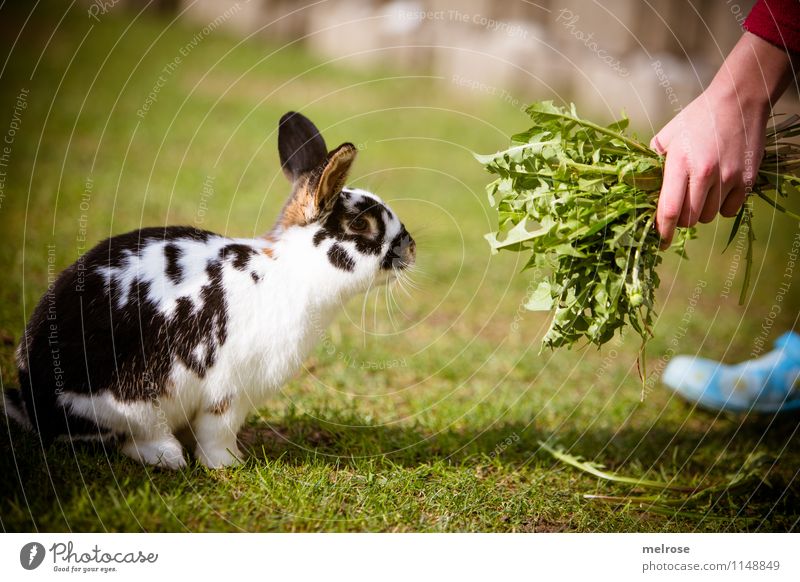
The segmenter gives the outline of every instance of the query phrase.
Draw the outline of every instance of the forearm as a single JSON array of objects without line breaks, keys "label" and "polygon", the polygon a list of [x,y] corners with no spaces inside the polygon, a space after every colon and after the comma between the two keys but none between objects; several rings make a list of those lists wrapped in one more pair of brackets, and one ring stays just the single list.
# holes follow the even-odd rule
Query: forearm
[{"label": "forearm", "polygon": [[711,94],[737,99],[743,111],[757,111],[761,113],[768,113],[774,103],[787,88],[793,77],[793,62],[788,52],[749,32],[745,32],[723,64],[708,89]]}]

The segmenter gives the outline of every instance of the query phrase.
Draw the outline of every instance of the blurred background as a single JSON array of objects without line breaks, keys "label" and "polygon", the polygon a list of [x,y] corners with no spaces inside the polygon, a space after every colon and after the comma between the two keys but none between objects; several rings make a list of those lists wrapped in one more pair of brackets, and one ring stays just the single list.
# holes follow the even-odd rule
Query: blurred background
[{"label": "blurred background", "polygon": [[[456,87],[525,101],[529,96],[554,95],[580,100],[582,109],[593,115],[623,110],[636,120],[658,124],[669,118],[677,106],[687,103],[705,87],[741,34],[741,26],[755,0],[715,0],[634,2],[627,0],[506,1],[476,0],[342,0],[331,2],[268,0],[245,2],[229,0],[165,1],[158,4],[165,13],[201,25],[223,18],[222,26],[236,34],[263,41],[297,43],[319,58],[362,69],[389,66],[398,70],[423,72],[451,81]],[[666,99],[660,69],[667,78],[676,98]],[[796,88],[788,98],[796,105]]]},{"label": "blurred background", "polygon": [[[723,255],[732,221],[722,219],[701,227],[685,261],[669,253],[660,270],[659,317],[647,359],[650,376],[643,391],[637,368],[638,337],[624,337],[598,350],[538,352],[549,318],[521,309],[532,282],[522,254],[491,255],[483,236],[497,225],[484,188],[490,177],[471,155],[506,148],[511,134],[529,128],[524,106],[535,100],[574,101],[582,115],[607,124],[626,111],[634,134],[645,141],[706,86],[737,38],[752,2],[725,0],[578,1],[176,0],[41,1],[0,4],[0,381],[16,386],[13,352],[32,309],[59,272],[101,239],[143,226],[188,224],[233,236],[255,236],[268,231],[289,191],[277,157],[277,119],[288,110],[301,111],[317,124],[331,147],[348,140],[361,150],[350,183],[377,192],[397,211],[418,243],[419,267],[413,288],[382,290],[349,303],[306,365],[306,372],[276,395],[242,435],[272,477],[198,475],[189,488],[168,475],[148,474],[118,455],[57,445],[44,453],[13,428],[2,439],[5,500],[0,510],[4,528],[148,530],[170,529],[419,530],[789,530],[798,526],[797,470],[800,464],[796,419],[732,418],[702,412],[680,402],[658,384],[658,375],[673,352],[689,352],[733,363],[762,352],[780,332],[796,326],[800,305],[791,253],[800,225],[757,201],[752,291],[739,306],[745,240],[735,240]],[[714,483],[764,457],[769,485],[753,485],[744,496],[706,507],[701,515],[660,518],[585,503],[574,491],[599,486],[593,479],[577,480],[538,451],[538,441],[553,442],[624,472],[666,475],[697,485]],[[800,113],[796,84],[774,109]],[[232,498],[227,487],[235,487],[239,506],[218,512]]]}]

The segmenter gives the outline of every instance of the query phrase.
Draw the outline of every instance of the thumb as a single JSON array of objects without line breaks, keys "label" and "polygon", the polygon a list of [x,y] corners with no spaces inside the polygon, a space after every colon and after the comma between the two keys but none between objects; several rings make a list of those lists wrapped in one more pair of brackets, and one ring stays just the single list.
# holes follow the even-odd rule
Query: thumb
[{"label": "thumb", "polygon": [[668,124],[658,132],[650,141],[650,148],[662,155],[666,153],[669,147],[671,140],[671,135],[670,124]]}]

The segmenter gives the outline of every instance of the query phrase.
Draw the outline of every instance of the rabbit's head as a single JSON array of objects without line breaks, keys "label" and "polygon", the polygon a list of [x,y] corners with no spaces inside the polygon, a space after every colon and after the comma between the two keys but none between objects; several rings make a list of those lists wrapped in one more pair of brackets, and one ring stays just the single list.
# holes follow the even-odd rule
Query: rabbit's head
[{"label": "rabbit's head", "polygon": [[415,243],[396,214],[378,196],[363,190],[344,187],[347,176],[358,150],[352,143],[344,143],[328,153],[325,142],[312,122],[300,113],[290,112],[281,117],[278,138],[280,159],[283,171],[292,184],[292,192],[283,209],[276,225],[268,236],[274,240],[307,268],[320,270],[327,280],[337,280],[353,292],[373,284],[391,281],[398,272],[415,263]]}]

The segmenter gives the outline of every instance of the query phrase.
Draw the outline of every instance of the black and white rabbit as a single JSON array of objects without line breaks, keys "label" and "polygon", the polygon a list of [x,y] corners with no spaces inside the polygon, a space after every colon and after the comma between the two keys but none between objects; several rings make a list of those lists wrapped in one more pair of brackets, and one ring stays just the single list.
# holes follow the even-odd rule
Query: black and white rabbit
[{"label": "black and white rabbit", "polygon": [[373,193],[343,187],[357,150],[348,142],[329,152],[314,123],[294,111],[281,117],[278,142],[281,166],[294,187],[274,228],[260,239],[235,239],[185,226],[146,228],[102,241],[61,274],[36,307],[16,353],[21,390],[6,390],[3,401],[8,415],[48,440],[61,436],[71,439],[121,438],[123,453],[142,462],[176,469],[187,464],[176,432],[190,428],[196,441],[196,457],[209,468],[236,464],[242,457],[237,445],[237,432],[249,414],[297,371],[343,301],[375,284],[388,282],[415,261],[415,244],[396,214]]}]

